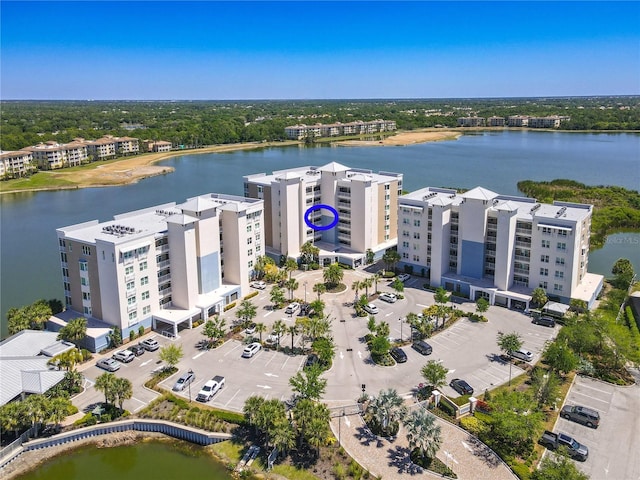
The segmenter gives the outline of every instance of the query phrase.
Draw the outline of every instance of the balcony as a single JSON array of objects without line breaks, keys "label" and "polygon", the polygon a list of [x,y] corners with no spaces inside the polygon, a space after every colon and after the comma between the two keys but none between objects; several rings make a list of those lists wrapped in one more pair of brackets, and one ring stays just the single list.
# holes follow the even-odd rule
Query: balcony
[{"label": "balcony", "polygon": [[159,246],[156,246],[156,250],[155,248],[156,253],[165,253],[169,252],[169,245],[167,244],[163,244]]},{"label": "balcony", "polygon": [[170,260],[165,260],[157,263],[157,267],[160,269],[162,268],[169,267],[170,265]]},{"label": "balcony", "polygon": [[517,261],[530,262],[530,257],[528,256],[515,255],[515,260]]},{"label": "balcony", "polygon": [[132,303],[134,304],[129,304],[127,307],[127,313],[131,313],[133,311],[137,309],[137,303]]},{"label": "balcony", "polygon": [[135,288],[131,288],[133,289],[126,290],[126,297],[129,298],[136,295],[136,290]]},{"label": "balcony", "polygon": [[518,268],[514,268],[514,272],[515,274],[526,275],[528,276],[530,272],[529,271],[528,269]]},{"label": "balcony", "polygon": [[530,229],[520,228],[516,228],[516,233],[530,236],[532,234],[532,230]]},{"label": "balcony", "polygon": [[520,247],[531,248],[531,242],[520,241],[516,241],[515,244],[515,245]]}]

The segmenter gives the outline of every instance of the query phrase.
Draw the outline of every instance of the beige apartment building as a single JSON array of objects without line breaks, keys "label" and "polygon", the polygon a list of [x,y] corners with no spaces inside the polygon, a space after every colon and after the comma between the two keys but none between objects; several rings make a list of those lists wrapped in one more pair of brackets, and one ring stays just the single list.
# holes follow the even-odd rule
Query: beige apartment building
[{"label": "beige apartment building", "polygon": [[[398,196],[402,193],[402,174],[389,172],[374,173],[370,170],[350,168],[335,162],[320,167],[306,166],[273,172],[244,176],[244,193],[246,197],[257,198],[264,201],[266,230],[265,239],[268,254],[276,259],[283,255],[298,258],[303,244],[311,242],[320,249],[320,257],[323,263],[341,262],[354,266],[362,265],[368,250],[372,251],[376,258],[380,258],[386,249],[396,245]],[[328,206],[336,210],[338,218],[328,209],[319,205]],[[306,224],[305,215],[311,225]],[[328,228],[334,221],[336,226]]]},{"label": "beige apartment building", "polygon": [[354,135],[371,134],[388,131],[393,131],[397,129],[395,121],[376,120],[366,122],[362,121],[358,121],[347,123],[322,124],[310,125],[297,125],[285,127],[285,133],[288,139],[301,140],[306,138],[327,137]]},{"label": "beige apartment building", "polygon": [[49,141],[33,146],[22,149],[31,152],[33,160],[41,169],[50,170],[80,165],[87,160],[87,147],[84,142],[76,140],[66,144],[60,144],[54,141]]},{"label": "beige apartment building", "polygon": [[13,178],[22,177],[31,173],[37,170],[37,166],[33,162],[33,155],[31,151],[24,149],[26,150],[10,151],[0,151],[0,177],[5,178]]},{"label": "beige apartment building", "polygon": [[472,117],[461,117],[457,119],[458,126],[467,127],[480,127],[485,126],[487,120],[483,117],[479,117],[476,116]]},{"label": "beige apartment building", "polygon": [[[223,311],[224,306],[237,300],[248,293],[256,258],[264,253],[264,235],[263,204],[261,200],[212,193],[192,198],[181,204],[171,203],[118,215],[108,222],[92,221],[61,228],[57,232],[66,307],[66,319],[83,316],[89,319],[91,344],[86,346],[94,351],[104,348],[109,328],[119,326],[124,337],[141,326],[155,328],[173,337],[178,336],[180,328],[191,328],[193,322]],[[64,319],[53,320],[59,329],[64,325]]]},{"label": "beige apartment building", "polygon": [[171,151],[172,147],[172,143],[167,141],[154,141],[148,140],[144,142],[145,147],[147,152],[167,152]]},{"label": "beige apartment building", "polygon": [[86,143],[88,154],[93,156],[100,160],[102,160],[116,157],[118,155],[124,155],[137,154],[139,151],[139,142],[137,138],[127,137],[115,137],[108,135],[96,140],[90,140],[76,139]]}]

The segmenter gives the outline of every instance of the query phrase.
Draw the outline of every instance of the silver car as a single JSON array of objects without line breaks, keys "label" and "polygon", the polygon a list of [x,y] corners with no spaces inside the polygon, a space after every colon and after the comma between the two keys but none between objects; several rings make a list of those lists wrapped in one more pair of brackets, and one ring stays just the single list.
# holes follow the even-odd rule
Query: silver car
[{"label": "silver car", "polygon": [[190,370],[182,375],[176,382],[173,387],[173,391],[181,391],[195,380],[195,373]]},{"label": "silver car", "polygon": [[99,368],[101,368],[110,372],[114,372],[120,369],[120,365],[117,361],[112,358],[103,358],[105,359],[98,360],[96,364]]}]

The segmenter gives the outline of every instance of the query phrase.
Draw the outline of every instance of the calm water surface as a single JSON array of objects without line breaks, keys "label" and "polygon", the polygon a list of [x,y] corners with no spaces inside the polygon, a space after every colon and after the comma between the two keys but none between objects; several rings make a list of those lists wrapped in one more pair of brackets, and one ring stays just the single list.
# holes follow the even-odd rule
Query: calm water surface
[{"label": "calm water surface", "polygon": [[19,477],[18,480],[133,480],[156,479],[168,480],[195,479],[228,480],[233,478],[227,471],[225,467],[202,452],[201,448],[181,443],[145,443],[136,445],[108,448],[97,448],[93,446],[82,447],[69,454],[59,456],[41,465],[38,469]]},{"label": "calm water surface", "polygon": [[[410,191],[427,186],[471,188],[479,185],[503,194],[518,194],[517,182],[524,179],[545,180],[568,178],[592,185],[617,185],[636,190],[640,188],[640,134],[594,134],[547,132],[486,132],[463,136],[458,140],[397,147],[296,147],[274,148],[218,154],[183,155],[162,163],[177,168],[174,173],[147,179],[134,185],[66,191],[13,194],[0,196],[0,312],[4,334],[6,311],[11,307],[29,304],[39,298],[63,298],[55,229],[61,227],[95,219],[107,221],[117,214],[170,202],[181,202],[190,197],[209,192],[243,194],[243,175],[289,168],[302,165],[321,165],[334,161],[353,167],[404,173],[404,189]],[[629,257],[640,271],[640,248],[628,248],[625,243],[609,242],[592,257],[589,267],[592,272],[608,274],[612,264],[620,256]],[[640,237],[629,234],[631,247]]]}]

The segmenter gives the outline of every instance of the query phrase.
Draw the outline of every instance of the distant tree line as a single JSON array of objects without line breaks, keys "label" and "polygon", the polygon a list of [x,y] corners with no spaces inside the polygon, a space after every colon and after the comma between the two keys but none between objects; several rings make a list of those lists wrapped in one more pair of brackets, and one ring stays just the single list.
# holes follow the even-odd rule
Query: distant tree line
[{"label": "distant tree line", "polygon": [[470,99],[339,100],[277,101],[74,101],[5,101],[0,103],[2,114],[2,136],[0,140],[0,150],[15,150],[49,140],[65,143],[77,137],[92,139],[108,135],[122,136],[129,135],[145,140],[165,140],[177,145],[194,146],[256,141],[276,141],[285,139],[284,127],[300,123],[309,124],[376,120],[375,119],[395,120],[399,129],[408,130],[436,126],[455,127],[458,117],[473,115],[485,117],[519,115],[566,115],[572,119],[562,123],[561,128],[572,130],[640,130],[640,116],[639,97],[606,97]]}]

